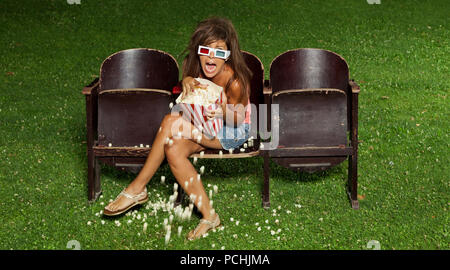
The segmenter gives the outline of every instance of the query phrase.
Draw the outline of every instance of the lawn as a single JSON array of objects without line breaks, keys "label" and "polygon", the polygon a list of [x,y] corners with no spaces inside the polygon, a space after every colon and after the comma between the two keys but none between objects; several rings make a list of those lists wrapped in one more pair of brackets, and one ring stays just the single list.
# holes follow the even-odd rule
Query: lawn
[{"label": "lawn", "polygon": [[[84,249],[180,249],[271,250],[336,249],[367,250],[376,242],[382,250],[449,249],[450,176],[449,171],[449,107],[447,98],[450,88],[449,1],[395,1],[381,0],[381,4],[369,5],[366,0],[337,1],[256,1],[189,1],[81,0],[81,5],[70,5],[64,0],[24,1],[2,0],[0,4],[0,50],[0,214],[0,250],[66,249],[73,239]],[[220,214],[224,227],[197,241],[187,241],[184,235],[198,223],[200,217],[196,214],[189,220],[173,220],[170,241],[166,244],[164,222],[172,214],[162,206],[173,192],[174,179],[167,165],[162,166],[149,184],[150,202],[130,214],[115,218],[104,218],[100,212],[136,175],[105,167],[102,171],[103,196],[93,204],[87,202],[86,115],[82,87],[99,74],[99,67],[105,58],[120,50],[132,48],[152,48],[166,51],[175,57],[181,66],[184,49],[197,22],[211,15],[224,16],[232,20],[238,32],[242,49],[257,55],[264,64],[267,80],[272,59],[283,52],[294,48],[319,48],[335,51],[349,63],[350,75],[361,87],[359,103],[359,210],[352,210],[345,191],[347,162],[327,171],[313,174],[291,172],[271,162],[271,209],[261,208],[262,158],[232,160],[199,160],[195,167],[206,166],[203,182],[209,192],[215,184],[219,191],[213,195],[215,209]],[[160,178],[164,174],[166,181],[161,183]]]}]

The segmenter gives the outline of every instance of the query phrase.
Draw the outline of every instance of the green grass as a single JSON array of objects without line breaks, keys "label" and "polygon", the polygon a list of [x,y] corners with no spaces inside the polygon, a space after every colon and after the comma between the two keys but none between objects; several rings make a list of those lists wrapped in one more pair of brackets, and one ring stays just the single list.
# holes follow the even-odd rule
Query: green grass
[{"label": "green grass", "polygon": [[[0,249],[66,249],[67,241],[78,240],[82,249],[225,249],[366,249],[370,239],[379,241],[382,249],[449,249],[449,114],[448,105],[450,48],[449,44],[448,1],[382,1],[381,5],[368,5],[365,0],[338,1],[205,1],[195,6],[188,1],[82,1],[81,5],[69,5],[64,1],[5,1],[0,2],[1,41],[0,72]],[[148,231],[143,233],[143,221],[127,216],[111,219],[95,215],[132,180],[134,175],[105,167],[102,171],[103,198],[92,204],[87,203],[87,175],[85,102],[80,89],[98,75],[101,61],[118,50],[140,47],[160,49],[173,55],[181,63],[182,53],[197,22],[211,15],[226,16],[232,20],[239,34],[242,49],[252,52],[264,63],[267,79],[272,59],[284,51],[296,48],[321,48],[336,52],[348,61],[351,76],[361,85],[359,117],[359,180],[360,210],[352,210],[345,193],[346,162],[328,171],[314,174],[299,174],[271,164],[271,209],[265,210],[261,207],[262,159],[224,160],[200,160],[197,166],[204,165],[207,169],[203,179],[205,185],[217,185],[220,191],[212,197],[225,226],[224,230],[212,233],[206,238],[191,242],[185,240],[186,233],[198,223],[199,215],[186,222],[174,221],[170,243],[165,246],[162,222],[170,214],[162,211],[151,217],[151,210],[141,206],[137,213],[147,217]],[[169,199],[174,179],[166,164],[157,173],[148,186],[152,202]],[[177,226],[183,226],[182,237],[177,236]],[[165,175],[167,184],[160,184],[160,175]]]}]

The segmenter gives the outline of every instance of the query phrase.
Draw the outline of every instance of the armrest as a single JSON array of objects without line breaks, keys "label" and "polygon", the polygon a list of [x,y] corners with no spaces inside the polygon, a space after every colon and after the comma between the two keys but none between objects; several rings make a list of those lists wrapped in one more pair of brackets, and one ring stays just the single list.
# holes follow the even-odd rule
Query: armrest
[{"label": "armrest", "polygon": [[83,86],[82,94],[85,95],[91,95],[93,91],[95,91],[94,89],[98,88],[99,84],[99,78],[97,77],[88,85],[84,87]]},{"label": "armrest", "polygon": [[271,102],[270,103],[272,92],[272,88],[269,80],[265,80],[264,83],[263,91],[264,101],[265,104],[270,104]]},{"label": "armrest", "polygon": [[[271,131],[271,108],[270,104],[272,103],[272,88],[269,80],[264,80],[263,89],[263,94],[264,102],[267,106],[267,111],[261,110],[258,114],[259,117],[263,117],[267,120],[266,126],[267,131]],[[261,143],[262,142],[270,141],[270,139],[261,139]],[[263,114],[264,113],[267,115],[263,116]],[[259,137],[262,134],[258,134]],[[261,148],[260,151],[264,151]]]},{"label": "armrest", "polygon": [[266,95],[271,95],[272,93],[272,88],[270,84],[270,81],[269,80],[265,80],[264,83],[263,94]]},{"label": "armrest", "polygon": [[92,149],[95,140],[97,136],[98,117],[97,90],[99,86],[99,78],[97,77],[88,85],[83,88],[82,93],[85,97],[86,101],[86,113],[87,141],[88,155],[92,155]]},{"label": "armrest", "polygon": [[[351,98],[350,100],[349,98],[348,111],[348,120],[351,141],[351,145],[354,149],[354,153],[356,154],[357,153],[358,145],[358,97],[360,92],[360,88],[358,84],[353,80],[349,80],[349,86],[351,89],[351,94],[352,92]],[[350,94],[349,97],[350,98]]]},{"label": "armrest", "polygon": [[357,94],[359,94],[360,90],[360,88],[358,84],[353,80],[350,80],[349,83],[349,85],[351,88],[352,93]]}]

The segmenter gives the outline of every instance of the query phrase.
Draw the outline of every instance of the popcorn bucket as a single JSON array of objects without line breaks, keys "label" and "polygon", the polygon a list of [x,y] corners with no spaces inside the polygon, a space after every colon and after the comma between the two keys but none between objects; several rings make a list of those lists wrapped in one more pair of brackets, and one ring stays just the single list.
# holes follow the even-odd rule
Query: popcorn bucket
[{"label": "popcorn bucket", "polygon": [[223,118],[218,118],[208,119],[205,113],[206,107],[209,110],[213,110],[217,109],[220,105],[221,100],[219,98],[217,102],[208,106],[205,106],[197,104],[192,104],[182,103],[178,104],[183,112],[183,117],[189,121],[200,131],[208,138],[211,139],[215,137],[222,128],[223,124]]},{"label": "popcorn bucket", "polygon": [[[202,84],[208,84],[208,88],[192,92],[194,93],[189,93],[190,96],[183,98],[179,97],[176,102],[183,113],[183,117],[190,122],[209,139],[215,138],[223,126],[223,118],[218,118],[208,119],[205,113],[206,109],[210,110],[214,110],[218,108],[222,102],[222,87],[216,85],[210,81],[205,79],[197,78]],[[207,95],[206,93],[201,91],[207,91]]]}]

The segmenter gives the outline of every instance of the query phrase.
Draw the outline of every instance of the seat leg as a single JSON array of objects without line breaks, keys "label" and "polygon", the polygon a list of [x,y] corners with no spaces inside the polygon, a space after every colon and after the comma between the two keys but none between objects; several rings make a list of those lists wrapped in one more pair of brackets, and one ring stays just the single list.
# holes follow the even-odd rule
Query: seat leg
[{"label": "seat leg", "polygon": [[180,205],[181,205],[183,198],[185,194],[185,193],[182,187],[179,184],[177,192],[178,194],[176,199],[174,203],[174,207],[176,207]]},{"label": "seat leg", "polygon": [[270,169],[269,162],[270,160],[267,152],[263,154],[264,162],[263,168],[264,172],[264,181],[262,199],[262,204],[263,208],[267,209],[270,208],[270,199],[269,195],[270,183]]},{"label": "seat leg", "polygon": [[95,157],[91,150],[88,153],[88,198],[89,202],[93,202],[97,200],[101,193],[100,172],[100,165],[97,157]]},{"label": "seat leg", "polygon": [[95,158],[94,162],[95,166],[94,165],[95,174],[94,181],[94,185],[95,199],[96,199],[100,196],[102,192],[101,185],[100,176],[101,178],[101,168],[100,163],[98,158]]},{"label": "seat leg", "polygon": [[355,155],[350,155],[348,161],[348,189],[347,191],[350,202],[353,209],[359,209],[359,204],[357,196],[357,156]]}]

